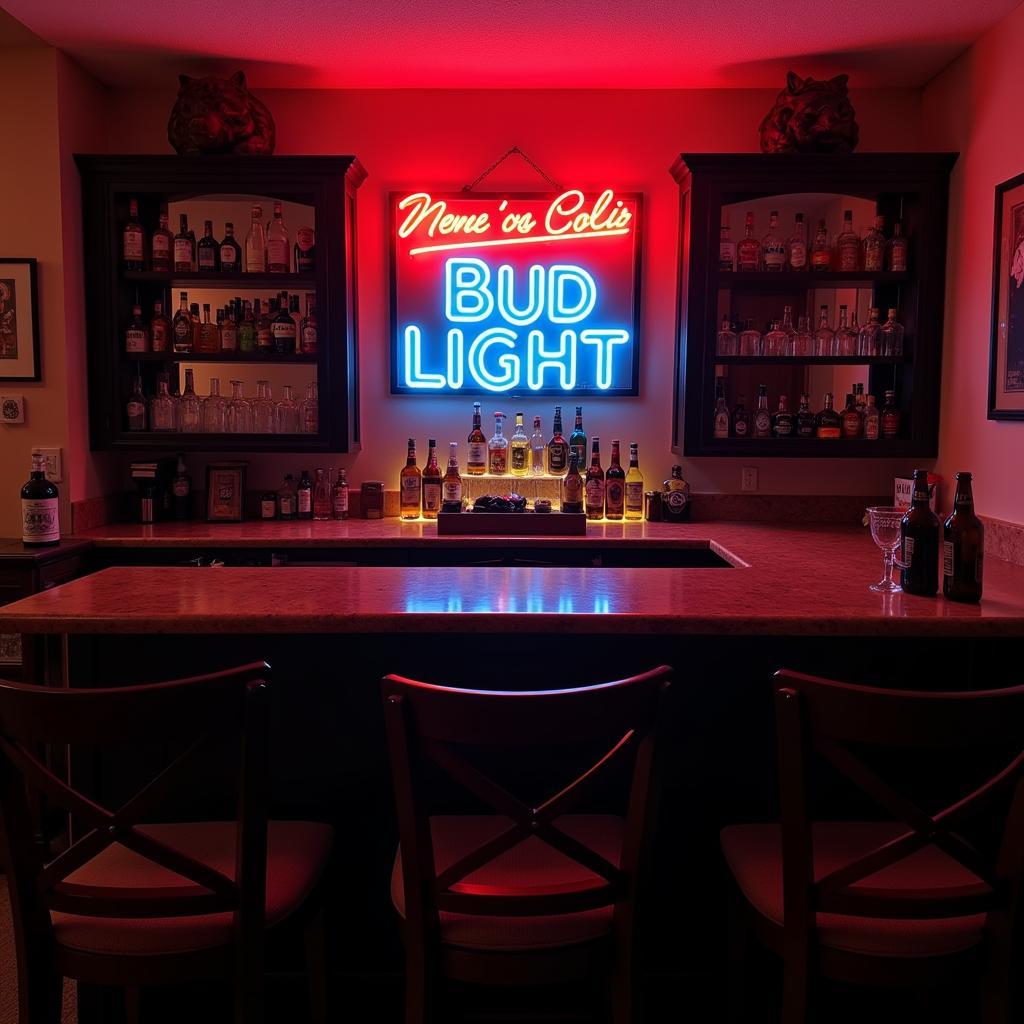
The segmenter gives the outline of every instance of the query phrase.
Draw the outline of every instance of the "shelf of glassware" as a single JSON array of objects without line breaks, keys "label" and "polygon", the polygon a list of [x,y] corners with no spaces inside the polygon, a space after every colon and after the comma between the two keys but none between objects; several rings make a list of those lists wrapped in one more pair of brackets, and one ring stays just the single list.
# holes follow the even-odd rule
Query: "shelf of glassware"
[{"label": "shelf of glassware", "polygon": [[784,366],[815,365],[847,365],[870,366],[898,365],[908,362],[907,355],[893,356],[865,356],[859,355],[845,356],[737,356],[715,355],[712,360],[715,364],[726,365],[780,365]]},{"label": "shelf of glassware", "polygon": [[329,445],[318,440],[318,435],[298,433],[292,434],[260,433],[196,433],[141,431],[130,431],[124,430],[111,441],[111,448],[129,451],[218,452],[315,452],[332,450]]},{"label": "shelf of glassware", "polygon": [[847,288],[871,288],[909,283],[913,280],[907,271],[854,271],[850,272],[836,271],[726,271],[718,270],[714,272],[720,289],[740,286],[751,291],[777,290],[785,292],[801,290]]},{"label": "shelf of glassware", "polygon": [[713,457],[758,457],[823,458],[847,457],[858,458],[904,458],[921,455],[921,444],[910,439],[901,437],[870,440],[862,438],[853,439],[787,438],[742,438],[705,439],[701,454]]},{"label": "shelf of glassware", "polygon": [[196,362],[203,362],[227,364],[253,365],[278,363],[285,364],[316,364],[320,358],[317,353],[294,353],[288,354],[253,352],[225,351],[209,353],[167,351],[169,352],[121,353],[125,362],[187,363]]},{"label": "shelf of glassware", "polygon": [[192,272],[186,273],[147,271],[122,271],[122,277],[126,282],[140,284],[160,284],[172,289],[193,287],[214,290],[246,291],[250,290],[273,291],[284,290],[295,291],[302,290],[315,291],[317,283],[315,275],[287,273],[267,274],[242,274],[232,275],[208,272]]}]

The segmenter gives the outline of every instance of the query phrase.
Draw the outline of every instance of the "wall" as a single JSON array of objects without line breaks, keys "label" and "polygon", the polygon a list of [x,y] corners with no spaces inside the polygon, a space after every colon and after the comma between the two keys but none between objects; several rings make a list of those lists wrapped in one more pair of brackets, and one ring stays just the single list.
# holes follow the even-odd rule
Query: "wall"
[{"label": "wall", "polygon": [[[396,479],[407,435],[464,440],[469,428],[470,400],[389,396],[388,390],[387,250],[384,230],[386,192],[427,182],[440,190],[462,187],[514,143],[559,181],[594,188],[607,185],[645,192],[644,287],[641,394],[638,399],[591,399],[584,403],[587,432],[639,442],[643,471],[659,481],[669,470],[676,285],[678,194],[667,168],[680,151],[741,151],[757,149],[757,125],[775,97],[771,90],[665,91],[272,91],[261,94],[277,118],[278,154],[355,153],[371,175],[359,194],[359,268],[363,452],[323,461],[350,466],[350,479]],[[871,460],[743,460],[760,467],[760,490],[778,493],[887,493],[895,471],[906,471],[910,464]],[[920,93],[914,89],[855,94],[863,150],[912,150],[920,148]],[[167,153],[166,120],[174,94],[116,91],[110,100],[111,151]],[[686,474],[700,490],[739,490],[738,460],[701,460],[687,464]],[[311,464],[307,456],[266,456],[255,460],[249,478],[255,487],[276,486],[283,472]],[[521,162],[511,161],[489,180],[494,187],[535,188],[544,184]],[[528,417],[538,411],[549,430],[553,403],[525,405]]]},{"label": "wall", "polygon": [[981,513],[1016,523],[1024,522],[1024,423],[987,420],[991,319],[994,186],[1024,171],[1024,138],[1020,131],[1020,55],[1024,45],[1024,7],[1019,7],[927,86],[923,93],[924,137],[927,148],[957,150],[961,153],[952,177],[941,431],[938,471],[948,478],[961,469],[974,471],[974,497]]}]

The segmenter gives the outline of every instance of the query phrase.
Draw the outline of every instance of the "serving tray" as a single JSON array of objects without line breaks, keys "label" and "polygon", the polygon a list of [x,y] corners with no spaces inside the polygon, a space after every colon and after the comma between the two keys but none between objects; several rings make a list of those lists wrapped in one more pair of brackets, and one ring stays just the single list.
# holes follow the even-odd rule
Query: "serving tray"
[{"label": "serving tray", "polygon": [[541,513],[528,510],[520,512],[478,512],[470,511],[446,513],[440,511],[437,518],[438,535],[573,536],[586,536],[586,519],[585,513],[563,513],[559,512]]}]

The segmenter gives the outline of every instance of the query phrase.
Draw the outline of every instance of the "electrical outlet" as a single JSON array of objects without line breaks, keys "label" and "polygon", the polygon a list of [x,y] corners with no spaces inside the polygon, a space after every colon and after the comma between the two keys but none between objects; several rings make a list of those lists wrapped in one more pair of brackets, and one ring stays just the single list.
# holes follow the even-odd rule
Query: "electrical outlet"
[{"label": "electrical outlet", "polygon": [[51,482],[56,483],[62,482],[62,448],[47,448],[36,446],[31,449],[33,455],[39,454],[45,457],[46,461],[46,479]]},{"label": "electrical outlet", "polygon": [[757,468],[751,467],[743,467],[741,470],[741,490],[745,492],[757,491],[758,487],[758,472]]}]

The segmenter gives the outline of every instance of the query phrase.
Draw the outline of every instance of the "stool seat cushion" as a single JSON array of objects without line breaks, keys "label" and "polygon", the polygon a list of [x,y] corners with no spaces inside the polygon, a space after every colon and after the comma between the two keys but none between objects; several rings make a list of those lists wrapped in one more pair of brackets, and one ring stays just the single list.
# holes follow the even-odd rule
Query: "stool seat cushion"
[{"label": "stool seat cushion", "polygon": [[[54,911],[51,915],[56,943],[74,950],[102,954],[155,956],[194,951],[225,945],[232,940],[232,913],[226,912],[191,916],[152,918],[113,918],[88,916]],[[270,821],[268,831],[266,925],[276,924],[298,908],[321,876],[331,852],[334,830],[328,825],[302,821]],[[115,842],[68,876],[67,882],[113,889],[175,887],[194,883]],[[230,822],[139,825],[139,830],[230,877],[234,877],[237,824]]]},{"label": "stool seat cushion", "polygon": [[[935,919],[891,919],[821,913],[817,914],[817,938],[820,945],[840,950],[883,957],[928,957],[965,951],[981,942],[987,915],[981,914]],[[781,928],[784,920],[783,905],[781,828],[778,824],[751,824],[726,827],[720,835],[724,857],[743,895],[759,914]],[[861,884],[874,888],[920,891],[979,884],[978,876],[932,844],[863,879]],[[814,872],[816,880],[856,860],[906,831],[906,826],[890,823],[815,823],[812,834]]]},{"label": "stool seat cushion", "polygon": [[[440,912],[441,939],[444,943],[469,949],[504,951],[523,951],[568,946],[595,940],[609,933],[614,910],[611,905],[591,910],[548,916],[495,916]],[[470,874],[453,888],[464,885],[485,896],[488,886],[504,890],[520,888],[525,896],[533,888],[547,885],[600,882],[601,878],[537,837],[530,837]],[[476,848],[511,827],[513,821],[501,815],[435,816],[430,821],[435,869],[438,874]],[[613,815],[581,814],[561,816],[552,823],[559,829],[594,850],[615,866],[620,865],[624,828],[624,819]],[[391,886],[392,901],[400,916],[405,917],[405,898],[402,873],[402,856],[400,848],[393,866]]]}]

